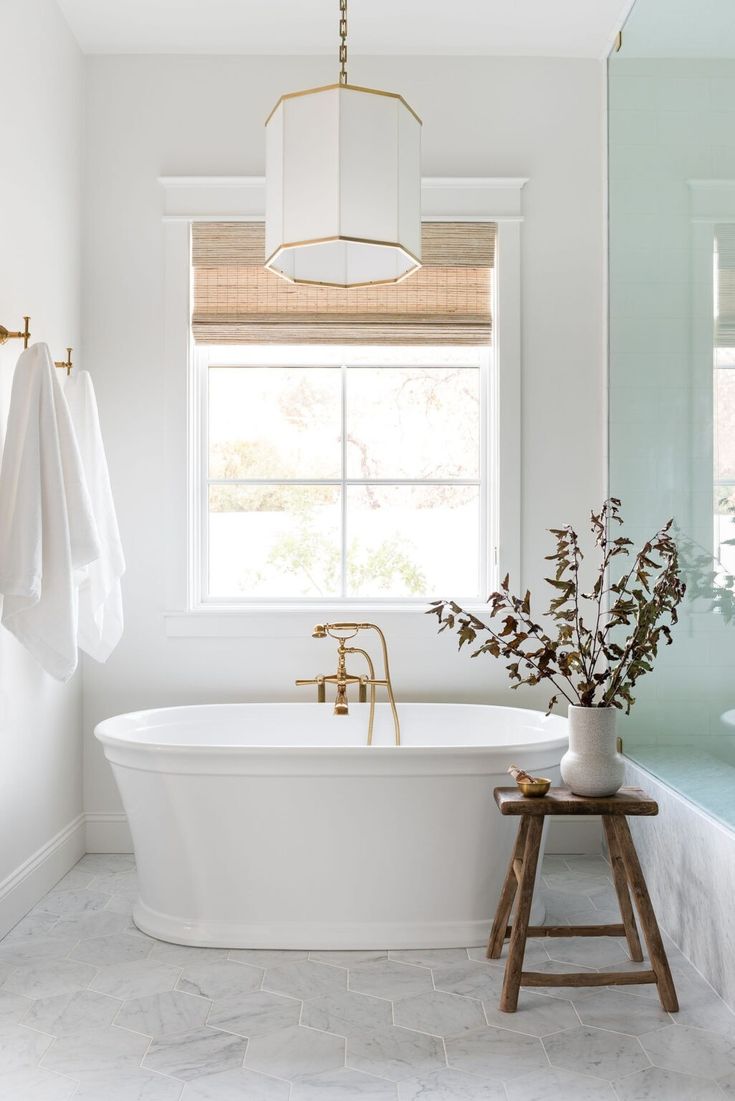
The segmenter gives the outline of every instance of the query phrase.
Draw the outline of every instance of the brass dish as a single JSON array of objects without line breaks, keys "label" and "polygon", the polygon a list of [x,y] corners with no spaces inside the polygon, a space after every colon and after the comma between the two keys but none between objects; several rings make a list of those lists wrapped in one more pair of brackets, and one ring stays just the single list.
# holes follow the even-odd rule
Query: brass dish
[{"label": "brass dish", "polygon": [[534,782],[529,782],[517,781],[517,784],[524,796],[537,797],[541,797],[547,794],[551,786],[551,779],[537,777]]}]

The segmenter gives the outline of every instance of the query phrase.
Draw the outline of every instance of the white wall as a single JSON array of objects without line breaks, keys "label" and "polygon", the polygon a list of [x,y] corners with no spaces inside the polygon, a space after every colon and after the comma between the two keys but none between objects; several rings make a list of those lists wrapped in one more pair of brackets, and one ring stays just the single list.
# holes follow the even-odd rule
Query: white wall
[{"label": "white wall", "polygon": [[[144,706],[220,700],[304,698],[292,680],[318,672],[332,655],[306,634],[284,638],[168,639],[163,626],[165,578],[169,566],[162,514],[167,489],[164,478],[164,394],[162,364],[162,240],[160,175],[262,175],[265,117],[280,93],[324,82],[334,62],[318,58],[92,57],[88,61],[88,140],[83,290],[85,361],[94,375],[129,568],[125,584],[127,628],[121,645],[105,666],[85,663],[85,808],[94,815],[116,814],[120,807],[112,776],[91,733],[94,723],[111,714]],[[423,174],[434,176],[527,176],[523,244],[523,581],[537,587],[543,574],[544,528],[565,521],[583,522],[604,493],[603,250],[603,72],[599,62],[571,60],[448,58],[355,60],[353,79],[402,92],[424,120]],[[521,697],[509,694],[501,667],[457,655],[452,639],[437,639],[429,620],[418,614],[382,620],[388,632],[395,682],[401,699],[464,699],[522,703]]]},{"label": "white wall", "polygon": [[[48,342],[57,358],[64,358],[66,345],[79,346],[80,278],[81,149],[83,116],[83,58],[53,0],[5,0],[2,6],[3,51],[0,66],[0,102],[3,106],[2,163],[0,182],[0,323],[11,329],[19,329],[23,313],[31,313],[33,336]],[[79,816],[82,811],[80,674],[64,687],[45,675],[8,632],[0,628],[0,933],[49,887],[33,875],[23,883],[23,867],[32,856]],[[15,340],[0,348],[0,446],[4,439],[13,369],[22,344]],[[46,877],[65,871],[64,864],[79,854],[81,828],[46,867]]]}]

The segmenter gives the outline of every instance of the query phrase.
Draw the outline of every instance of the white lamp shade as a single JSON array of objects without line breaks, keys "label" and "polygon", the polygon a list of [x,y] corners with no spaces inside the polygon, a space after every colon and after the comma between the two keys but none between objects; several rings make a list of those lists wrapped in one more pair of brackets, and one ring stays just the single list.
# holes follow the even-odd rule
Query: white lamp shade
[{"label": "white lamp shade", "polygon": [[292,282],[348,287],[379,283],[396,283],[420,267],[421,229],[420,120],[399,95],[345,85],[337,85],[283,96],[266,122],[266,267]]}]

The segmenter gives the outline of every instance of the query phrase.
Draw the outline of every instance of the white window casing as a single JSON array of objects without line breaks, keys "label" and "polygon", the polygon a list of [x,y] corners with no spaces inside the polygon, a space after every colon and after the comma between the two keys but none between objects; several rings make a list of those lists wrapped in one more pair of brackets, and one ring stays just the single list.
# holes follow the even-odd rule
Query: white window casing
[{"label": "white window casing", "polygon": [[[165,523],[169,544],[166,586],[166,633],[171,637],[281,637],[301,634],[314,623],[315,603],[251,602],[213,606],[201,601],[201,467],[202,373],[191,337],[191,226],[193,221],[262,221],[264,216],[264,180],[260,178],[163,177],[164,289],[165,463],[167,488]],[[429,178],[422,182],[422,215],[425,220],[491,222],[497,224],[497,256],[493,334],[494,370],[485,375],[492,384],[485,396],[483,416],[493,417],[484,435],[490,445],[486,457],[487,485],[492,488],[495,508],[487,508],[488,528],[484,535],[495,578],[511,573],[516,589],[524,584],[520,575],[521,514],[521,238],[523,179]],[[395,619],[402,632],[421,633],[424,606],[397,601],[358,601],[336,605],[318,601],[318,618],[335,618],[371,614]]]}]

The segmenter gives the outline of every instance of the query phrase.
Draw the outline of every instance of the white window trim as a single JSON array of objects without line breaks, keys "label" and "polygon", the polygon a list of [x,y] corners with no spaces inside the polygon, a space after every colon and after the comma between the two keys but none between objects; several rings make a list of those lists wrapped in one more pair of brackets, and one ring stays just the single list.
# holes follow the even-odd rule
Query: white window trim
[{"label": "white window trim", "polygon": [[[191,224],[196,221],[263,221],[265,205],[265,183],[263,177],[166,177],[159,180],[163,190],[164,281],[165,475],[168,489],[164,519],[168,536],[165,630],[170,637],[258,637],[300,635],[315,617],[314,604],[240,604],[229,606],[196,605],[193,579],[198,563],[198,450],[200,401],[190,329],[191,299]],[[521,500],[521,239],[523,178],[434,178],[422,180],[422,218],[433,221],[484,221],[497,223],[496,315],[494,319],[495,393],[488,398],[498,411],[493,454],[488,457],[497,491],[487,545],[494,548],[499,578],[509,572],[520,590]],[[380,612],[381,617],[399,615],[425,632],[421,606],[399,602],[334,604],[318,603],[320,615],[329,618]]]}]

